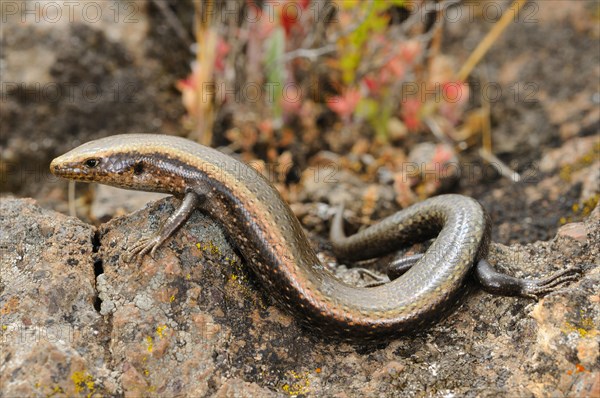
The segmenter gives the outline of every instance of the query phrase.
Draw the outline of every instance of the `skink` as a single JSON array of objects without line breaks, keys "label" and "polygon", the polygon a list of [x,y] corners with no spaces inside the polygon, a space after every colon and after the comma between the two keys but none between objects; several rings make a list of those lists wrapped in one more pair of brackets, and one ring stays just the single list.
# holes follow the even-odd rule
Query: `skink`
[{"label": "skink", "polygon": [[49,168],[55,175],[76,180],[100,183],[129,189],[170,193],[182,200],[180,207],[172,214],[157,234],[144,236],[129,249],[128,258],[152,253],[184,223],[195,209],[202,211],[221,224],[265,288],[287,309],[314,330],[352,340],[378,339],[420,329],[438,319],[463,291],[465,280],[474,269],[478,280],[486,290],[499,294],[531,297],[546,293],[566,281],[574,279],[578,268],[568,268],[545,279],[525,280],[498,273],[485,260],[489,245],[491,228],[488,216],[480,204],[473,199],[458,195],[443,195],[429,199],[401,211],[350,237],[344,236],[342,212],[338,211],[332,223],[331,238],[335,253],[343,258],[368,259],[395,251],[409,244],[437,237],[423,255],[401,264],[403,275],[387,283],[374,287],[355,287],[338,280],[320,263],[296,217],[269,181],[252,168],[218,151],[178,137],[146,134],[127,134],[113,136],[86,143],[53,160]]}]

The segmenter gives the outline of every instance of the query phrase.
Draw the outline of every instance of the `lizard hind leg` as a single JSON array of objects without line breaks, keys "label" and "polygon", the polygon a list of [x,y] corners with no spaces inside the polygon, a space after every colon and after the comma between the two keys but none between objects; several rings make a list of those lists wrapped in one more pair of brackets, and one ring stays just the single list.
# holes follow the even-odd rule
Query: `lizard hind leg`
[{"label": "lizard hind leg", "polygon": [[545,278],[535,279],[518,278],[496,271],[484,258],[476,264],[475,271],[477,278],[483,289],[490,293],[499,295],[510,296],[517,296],[536,299],[557,289],[558,287],[567,282],[577,280],[582,271],[582,267],[573,266],[555,273]]}]

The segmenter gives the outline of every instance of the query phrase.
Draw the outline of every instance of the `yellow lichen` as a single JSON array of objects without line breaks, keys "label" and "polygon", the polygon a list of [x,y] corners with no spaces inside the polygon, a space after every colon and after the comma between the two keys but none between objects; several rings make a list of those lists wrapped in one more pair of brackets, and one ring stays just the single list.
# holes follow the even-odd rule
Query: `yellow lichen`
[{"label": "yellow lichen", "polygon": [[593,319],[585,314],[583,310],[580,310],[580,316],[578,320],[577,325],[572,323],[568,321],[565,321],[562,331],[566,334],[573,332],[578,333],[582,338],[589,337],[594,337],[598,335],[598,330],[595,324]]},{"label": "yellow lichen", "polygon": [[291,383],[287,383],[282,386],[282,390],[287,394],[291,396],[302,395],[308,394],[310,392],[310,388],[309,371],[302,372],[302,375],[292,370],[287,372],[296,382]]},{"label": "yellow lichen", "polygon": [[580,203],[575,203],[571,205],[571,209],[574,213],[572,216],[562,217],[559,220],[560,226],[574,221],[580,220],[590,215],[593,210],[597,206],[600,199],[600,194],[597,193]]},{"label": "yellow lichen", "polygon": [[156,332],[161,339],[163,337],[163,333],[167,328],[167,326],[165,325],[161,325],[156,328]]},{"label": "yellow lichen", "polygon": [[196,243],[196,247],[200,250],[207,253],[220,255],[221,251],[218,246],[214,245],[215,244],[211,241],[207,242],[209,243],[202,244],[201,242]]},{"label": "yellow lichen", "polygon": [[91,397],[95,389],[95,384],[92,376],[83,371],[75,371],[71,376],[71,380],[73,381],[76,393],[80,393],[87,389],[88,392],[87,397]]},{"label": "yellow lichen", "polygon": [[234,291],[240,292],[244,299],[265,310],[266,305],[263,301],[261,296],[255,294],[250,286],[246,275],[241,268],[241,265],[237,264],[233,264],[234,266],[234,273],[231,273],[228,278],[228,286],[236,290]]},{"label": "yellow lichen", "polygon": [[153,338],[151,336],[147,336],[146,339],[147,346],[147,350],[148,352],[152,352],[153,350]]},{"label": "yellow lichen", "polygon": [[[241,264],[233,257],[226,256],[222,258],[233,268],[233,272],[228,277],[228,282],[232,282],[231,286],[236,288],[236,290],[240,291],[246,300],[250,301],[264,309],[266,306],[262,301],[260,297],[257,298],[249,286],[249,282]],[[203,252],[215,255],[222,255],[221,250],[211,241],[203,244],[199,242],[196,243],[196,247]]]},{"label": "yellow lichen", "polygon": [[591,166],[594,162],[600,155],[600,143],[596,143],[591,150],[580,157],[574,162],[570,164],[565,165],[559,169],[559,174],[560,178],[565,181],[570,181],[573,174],[574,173],[587,167]]}]

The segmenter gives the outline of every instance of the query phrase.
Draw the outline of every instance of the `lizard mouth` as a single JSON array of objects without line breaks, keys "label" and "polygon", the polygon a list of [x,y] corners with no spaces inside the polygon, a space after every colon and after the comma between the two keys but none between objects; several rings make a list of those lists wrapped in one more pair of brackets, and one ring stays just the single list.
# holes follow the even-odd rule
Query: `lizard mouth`
[{"label": "lizard mouth", "polygon": [[66,175],[67,173],[67,168],[64,164],[64,163],[60,162],[59,158],[55,158],[50,164],[50,171],[53,175],[62,177]]},{"label": "lizard mouth", "polygon": [[55,159],[50,163],[50,172],[55,175],[60,176],[62,171],[62,168],[60,164],[57,160],[59,158]]},{"label": "lizard mouth", "polygon": [[78,163],[68,163],[62,162],[60,158],[56,158],[51,162],[50,167],[50,172],[54,175],[58,177],[66,178],[75,180],[86,181],[90,181],[93,179],[93,175],[89,171],[89,170],[83,167]]},{"label": "lizard mouth", "polygon": [[50,171],[53,175],[61,177],[66,177],[74,175],[82,172],[81,168],[78,168],[73,165],[70,165],[66,163],[61,161],[60,158],[55,158],[50,164]]}]

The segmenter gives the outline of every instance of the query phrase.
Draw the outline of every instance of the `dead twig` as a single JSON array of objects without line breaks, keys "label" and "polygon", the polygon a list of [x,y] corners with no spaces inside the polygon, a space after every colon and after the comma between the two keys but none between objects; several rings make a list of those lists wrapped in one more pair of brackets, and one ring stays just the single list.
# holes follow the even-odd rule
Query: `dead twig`
[{"label": "dead twig", "polygon": [[524,4],[528,0],[514,0],[510,7],[516,9],[515,13],[506,12],[495,24],[492,28],[471,54],[457,75],[457,80],[464,81],[468,77],[472,70],[480,61],[510,23],[512,19],[516,16]]},{"label": "dead twig", "polygon": [[331,53],[336,51],[336,43],[338,40],[351,34],[362,25],[371,12],[374,4],[374,0],[369,0],[366,11],[363,14],[360,19],[343,32],[335,35],[327,41],[329,42],[321,47],[313,49],[307,48],[301,48],[285,53],[282,58],[283,63],[293,60],[291,59],[302,57],[307,58],[313,61],[319,57],[326,54]]},{"label": "dead twig", "polygon": [[519,173],[513,170],[501,160],[492,153],[487,151],[484,147],[479,149],[478,154],[487,162],[495,166],[503,177],[505,177],[516,183],[517,182],[521,181],[521,177]]},{"label": "dead twig", "polygon": [[282,62],[287,62],[295,58],[303,57],[313,61],[319,57],[326,54],[336,52],[337,48],[335,44],[330,43],[322,47],[313,49],[302,48],[291,51],[284,54],[282,58]]},{"label": "dead twig", "polygon": [[205,94],[204,90],[212,84],[216,53],[217,33],[213,25],[213,15],[214,1],[210,0],[209,1],[195,2],[195,25],[196,41],[198,44],[196,55],[197,69],[194,73],[196,79],[195,83],[196,95],[196,110],[195,130],[192,137],[197,141],[210,147],[212,139],[212,130],[214,118],[213,99],[213,94],[209,89]]}]

